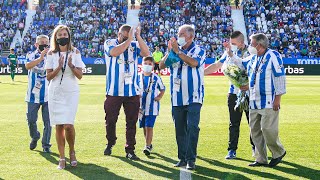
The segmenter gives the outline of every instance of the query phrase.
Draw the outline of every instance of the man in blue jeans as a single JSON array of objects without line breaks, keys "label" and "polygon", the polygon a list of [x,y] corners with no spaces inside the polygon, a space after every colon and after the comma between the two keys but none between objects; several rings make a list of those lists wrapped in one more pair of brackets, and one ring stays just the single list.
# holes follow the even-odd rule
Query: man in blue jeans
[{"label": "man in blue jeans", "polygon": [[50,148],[51,146],[50,142],[51,134],[51,129],[49,116],[48,103],[48,86],[49,82],[46,78],[45,61],[46,63],[46,55],[49,49],[48,47],[49,43],[49,36],[44,35],[37,36],[35,45],[37,48],[36,50],[28,55],[26,66],[25,66],[28,71],[28,88],[25,101],[27,102],[27,118],[29,129],[29,133],[31,138],[30,147],[29,145],[30,150],[34,150],[37,146],[37,142],[40,138],[40,133],[37,127],[38,111],[42,106],[42,116],[44,127],[43,131],[42,144],[43,151],[47,153],[51,152]]},{"label": "man in blue jeans", "polygon": [[[204,96],[204,79],[205,50],[194,44],[195,31],[192,25],[182,25],[179,29],[178,34],[178,38],[171,38],[168,47],[169,52],[173,51],[178,58],[179,56],[179,61],[170,65],[170,78],[172,110],[172,114],[175,124],[176,138],[178,149],[178,157],[180,160],[174,167],[179,167],[186,166],[187,169],[191,170],[195,169],[195,164],[197,153],[197,146],[200,128],[199,130],[200,113]],[[160,68],[162,69],[166,68],[165,61],[171,58],[168,52],[165,57],[160,62]]]}]

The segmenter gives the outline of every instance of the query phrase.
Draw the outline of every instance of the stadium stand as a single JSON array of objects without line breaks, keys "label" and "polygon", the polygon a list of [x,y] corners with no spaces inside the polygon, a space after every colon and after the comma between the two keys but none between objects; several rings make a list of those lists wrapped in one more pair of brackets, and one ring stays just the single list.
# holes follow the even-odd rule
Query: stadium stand
[{"label": "stadium stand", "polygon": [[91,0],[87,1],[83,0],[78,1],[72,0],[62,0],[60,3],[44,0],[37,10],[33,23],[23,41],[24,42],[23,47],[24,52],[28,52],[33,50],[36,47],[30,46],[30,42],[34,42],[37,35],[40,34],[50,34],[56,24],[66,24],[71,28],[73,36],[73,42],[75,46],[79,48],[84,57],[103,57],[103,45],[105,40],[109,38],[114,38],[116,35],[119,27],[126,22],[127,8],[127,2],[125,1],[114,0],[110,1],[106,0]]},{"label": "stadium stand", "polygon": [[196,30],[196,36],[195,40],[197,44],[202,46],[206,49],[207,57],[216,57],[222,54],[223,51],[222,42],[228,38],[232,30],[231,8],[228,0],[197,0],[193,1],[189,0],[183,1],[174,0],[156,1],[148,0],[144,1],[140,10],[139,17],[142,28],[142,35],[146,40],[148,45],[153,52],[154,46],[159,46],[162,51],[166,51],[166,45],[168,40],[172,37],[176,35],[179,26],[186,23],[194,25]]},{"label": "stadium stand", "polygon": [[[118,28],[125,23],[128,9],[128,1],[118,0],[61,0],[57,1],[43,0],[40,4],[36,11],[33,22],[27,33],[23,38],[22,44],[16,43],[16,49],[19,54],[33,51],[35,47],[32,45],[37,35],[42,34],[46,34],[50,35],[55,25],[62,23],[70,26],[73,32],[73,44],[81,50],[82,56],[87,57],[103,57],[103,44],[106,39],[111,38],[115,38]],[[206,49],[207,53],[207,57],[219,58],[223,51],[222,43],[228,38],[232,30],[231,7],[228,0],[187,0],[183,1],[177,0],[163,0],[159,1],[151,0],[141,1],[141,8],[139,14],[139,19],[142,29],[142,36],[146,41],[152,52],[155,46],[159,46],[162,51],[165,52],[167,42],[172,36],[176,36],[178,27],[179,26],[186,23],[193,24],[196,29],[196,43]],[[270,39],[271,48],[276,49],[282,53],[283,57],[302,58],[309,58],[320,57],[320,32],[319,25],[320,21],[319,4],[317,0],[277,0],[273,1],[253,0],[244,0],[242,4],[244,12],[246,26],[248,36],[257,32],[263,32],[267,34]],[[17,29],[23,31],[25,21],[27,2],[16,0],[0,0],[0,50],[9,48]]]},{"label": "stadium stand", "polygon": [[[25,11],[28,5],[24,2],[26,1],[8,0],[0,0],[0,53],[4,50],[8,50],[10,47],[11,42],[12,42],[17,30],[18,29],[23,32],[25,25],[25,19],[26,15]],[[17,44],[19,49],[20,45],[18,44]]]},{"label": "stadium stand", "polygon": [[319,24],[320,24],[319,1],[315,0],[276,0],[274,1],[246,0],[244,4],[244,12],[247,29],[247,34],[250,35],[256,32],[261,32],[266,33],[270,40],[271,48],[276,49],[285,57],[292,58],[309,58],[320,57],[320,35],[319,33],[320,29]]}]

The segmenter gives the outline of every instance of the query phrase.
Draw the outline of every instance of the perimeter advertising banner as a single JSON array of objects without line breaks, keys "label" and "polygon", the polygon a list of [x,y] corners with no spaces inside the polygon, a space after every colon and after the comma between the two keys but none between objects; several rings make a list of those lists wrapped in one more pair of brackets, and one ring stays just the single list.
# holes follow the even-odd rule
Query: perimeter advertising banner
[{"label": "perimeter advertising banner", "polygon": [[[320,75],[320,58],[283,58],[285,66],[285,70],[287,75]],[[105,75],[106,70],[105,63],[105,58],[83,58],[84,63],[86,64],[86,68],[83,71],[84,74],[93,75]],[[26,75],[27,71],[24,65],[26,62],[26,56],[19,56],[18,58],[20,66],[16,70],[17,74],[21,74]],[[0,65],[0,75],[10,74],[10,69],[7,62],[6,57],[2,57],[3,64]],[[207,58],[205,66],[209,66],[211,63],[215,62],[215,58]],[[161,75],[170,75],[169,69],[165,69],[161,71]],[[210,75],[223,75],[221,69],[215,73]],[[138,62],[139,62],[138,69],[139,73],[141,70],[141,57]]]},{"label": "perimeter advertising banner", "polygon": [[[285,71],[287,75],[320,75],[320,64],[295,64],[291,65],[285,65]],[[87,64],[85,69],[83,69],[83,73],[87,75],[105,75],[106,73],[106,66],[103,64]],[[16,68],[16,74],[19,75],[26,75],[29,73],[28,72],[25,68],[24,64],[23,64]],[[7,65],[3,66],[1,66],[0,71],[0,75],[9,75],[10,73],[10,67]],[[161,71],[162,76],[163,75],[170,75],[170,73],[167,68]],[[214,75],[223,75],[220,69],[218,72],[211,74]],[[138,71],[141,72],[141,65],[138,66]]]},{"label": "perimeter advertising banner", "polygon": [[[285,64],[291,64],[289,65],[298,64],[320,64],[320,58],[283,58],[284,65]],[[82,59],[85,64],[105,64],[105,59],[103,58],[89,58],[83,57]],[[27,61],[26,56],[18,56],[19,63],[21,64],[25,64]],[[214,58],[207,58],[206,60],[206,64],[211,64],[215,62],[217,60]],[[2,57],[2,61],[4,64],[8,64],[7,59],[7,57]],[[138,60],[139,65],[140,63],[141,65],[142,60],[140,57]]]}]

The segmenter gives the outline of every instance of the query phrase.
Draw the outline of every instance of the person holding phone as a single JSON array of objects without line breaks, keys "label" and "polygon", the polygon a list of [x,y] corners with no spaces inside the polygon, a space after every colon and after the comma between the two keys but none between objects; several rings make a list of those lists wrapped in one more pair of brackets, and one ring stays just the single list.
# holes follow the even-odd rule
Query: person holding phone
[{"label": "person holding phone", "polygon": [[48,91],[50,122],[51,126],[56,126],[56,138],[60,157],[58,169],[64,169],[66,165],[65,154],[65,141],[67,140],[69,147],[70,163],[72,167],[77,166],[77,159],[76,159],[74,146],[75,142],[75,135],[74,122],[77,110],[79,99],[79,91],[80,91],[77,79],[81,79],[83,74],[82,70],[85,66],[81,58],[81,55],[79,50],[72,46],[70,30],[66,25],[58,25],[54,30],[51,39],[51,45],[50,50],[47,55],[46,70],[47,68],[47,78],[50,82]]},{"label": "person holding phone", "polygon": [[38,130],[37,126],[38,112],[41,106],[42,110],[42,116],[44,127],[42,139],[42,144],[43,152],[50,153],[50,149],[51,145],[50,143],[51,133],[51,129],[49,116],[48,101],[48,81],[46,78],[45,61],[46,63],[46,55],[48,51],[49,37],[44,35],[37,36],[35,45],[37,49],[33,53],[28,54],[27,58],[27,62],[25,66],[28,71],[28,87],[25,100],[27,103],[27,118],[30,136],[32,139],[29,146],[30,150],[34,150],[37,146],[37,142],[40,138],[40,133]]}]

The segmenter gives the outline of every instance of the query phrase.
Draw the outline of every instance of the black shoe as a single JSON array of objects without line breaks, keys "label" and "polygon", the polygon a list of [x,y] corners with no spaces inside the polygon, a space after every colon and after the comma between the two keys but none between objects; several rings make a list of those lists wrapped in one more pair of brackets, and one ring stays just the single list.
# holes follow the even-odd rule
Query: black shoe
[{"label": "black shoe", "polygon": [[182,160],[181,160],[176,164],[175,163],[174,167],[182,167],[187,165],[186,161]]},{"label": "black shoe", "polygon": [[282,158],[286,155],[286,150],[283,155],[277,158],[273,159],[272,158],[269,164],[269,167],[274,167],[281,162]]},{"label": "black shoe", "polygon": [[252,167],[266,166],[269,164],[265,164],[261,163],[254,161],[256,162],[254,162],[248,165]]},{"label": "black shoe", "polygon": [[148,156],[150,155],[153,147],[152,146],[151,144],[150,146],[146,146],[143,151],[144,154]]},{"label": "black shoe", "polygon": [[50,148],[43,148],[43,152],[47,153],[51,153],[51,152]]},{"label": "black shoe", "polygon": [[30,143],[30,147],[29,145],[30,149],[30,150],[34,150],[37,146],[37,141],[39,140],[32,140]]},{"label": "black shoe", "polygon": [[112,149],[113,145],[109,145],[111,146],[107,145],[106,149],[104,151],[104,155],[111,155],[112,151]]},{"label": "black shoe", "polygon": [[195,162],[191,161],[188,161],[187,164],[186,169],[190,170],[194,170],[195,168]]},{"label": "black shoe", "polygon": [[126,154],[126,158],[130,159],[131,160],[140,160],[140,158],[136,156],[134,152],[130,153],[128,153]]}]

